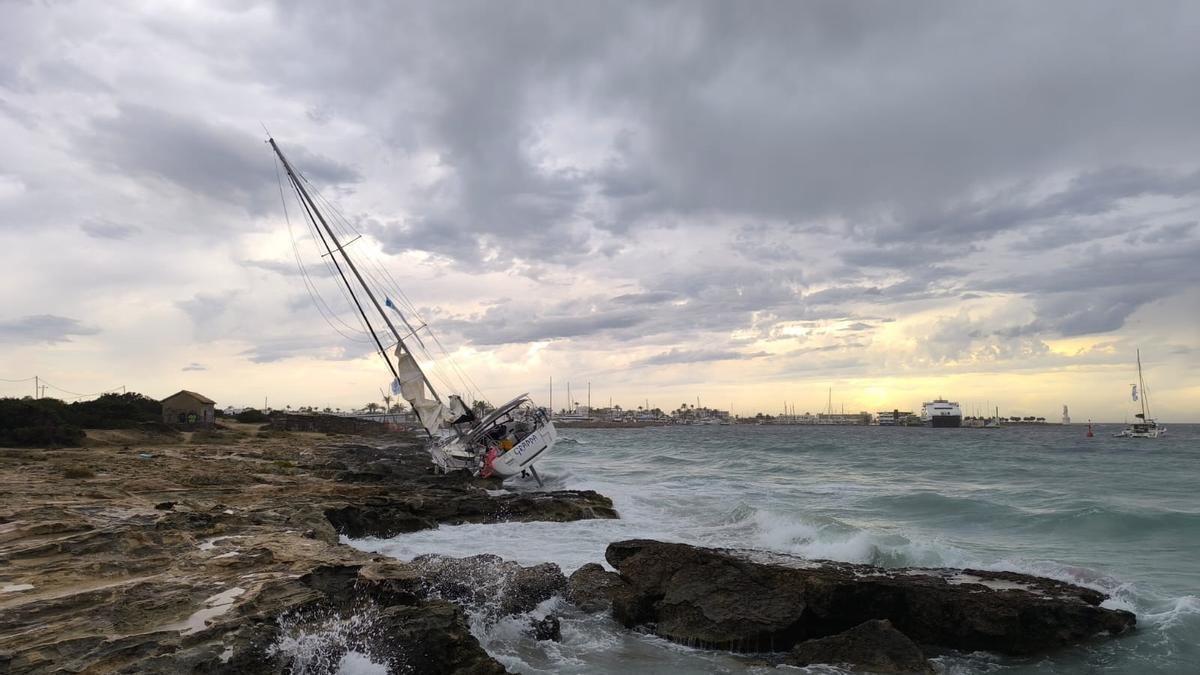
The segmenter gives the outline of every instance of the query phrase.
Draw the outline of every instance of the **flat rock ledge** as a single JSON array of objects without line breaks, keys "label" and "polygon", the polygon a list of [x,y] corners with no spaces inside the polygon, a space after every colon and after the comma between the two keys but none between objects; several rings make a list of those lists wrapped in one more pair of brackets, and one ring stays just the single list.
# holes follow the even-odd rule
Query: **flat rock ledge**
[{"label": "flat rock ledge", "polygon": [[[496,617],[525,611],[566,586],[561,572],[554,566],[521,567],[488,555],[462,561],[431,557],[405,564],[340,544],[340,536],[388,536],[446,524],[618,517],[608,499],[594,492],[521,492],[463,475],[430,475],[428,456],[417,442],[383,448],[334,442],[320,435],[242,435],[199,444],[44,450],[0,450],[0,673],[102,672],[131,673],[332,673],[350,649],[393,672],[446,673],[504,673],[470,633],[464,607],[476,617],[481,608]],[[552,640],[557,620],[549,616],[529,632]]]},{"label": "flat rock ledge", "polygon": [[[894,663],[897,670],[884,672],[927,672],[904,642],[963,651],[980,650],[1011,655],[1032,655],[1077,644],[1104,635],[1121,635],[1136,625],[1133,613],[1100,607],[1106,596],[1097,591],[1049,579],[1014,573],[965,569],[879,568],[874,566],[805,559],[757,551],[713,549],[647,540],[630,540],[610,543],[605,556],[617,573],[588,565],[570,576],[567,594],[578,606],[595,610],[610,604],[613,617],[628,628],[640,627],[684,645],[741,652],[791,652],[790,662],[798,665],[832,659],[877,666]],[[856,650],[863,653],[862,662],[848,657]]]}]

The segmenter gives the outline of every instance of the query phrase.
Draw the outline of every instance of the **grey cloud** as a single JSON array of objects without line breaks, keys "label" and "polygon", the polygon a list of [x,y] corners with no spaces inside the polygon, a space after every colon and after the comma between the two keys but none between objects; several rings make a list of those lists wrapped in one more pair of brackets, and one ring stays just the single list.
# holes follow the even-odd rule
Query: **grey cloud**
[{"label": "grey cloud", "polygon": [[[1147,196],[1183,197],[1200,192],[1200,171],[1184,173],[1129,166],[1119,166],[1077,174],[1065,188],[1051,195],[1029,202],[1027,195],[1006,193],[983,202],[959,206],[933,217],[905,224],[906,231],[942,238],[981,238],[1027,225],[1041,224],[1060,218],[1096,216],[1114,211],[1125,200]],[[1083,226],[1075,226],[1064,234],[1082,236],[1088,235]],[[1051,242],[1060,243],[1057,237]]]},{"label": "grey cloud", "polygon": [[199,363],[193,362],[183,367],[181,370],[185,372],[200,371],[206,371],[208,367]]},{"label": "grey cloud", "polygon": [[1197,222],[1188,222],[1159,226],[1137,237],[1137,241],[1148,244],[1175,244],[1186,239],[1196,231]]},{"label": "grey cloud", "polygon": [[[271,363],[293,358],[307,358],[331,361],[344,361],[358,359],[371,352],[370,348],[357,345],[334,345],[327,335],[290,335],[283,336],[258,338],[255,344],[241,352],[241,356],[255,363]],[[386,366],[381,365],[381,379]]]},{"label": "grey cloud", "polygon": [[709,350],[705,349],[691,350],[673,348],[673,349],[636,361],[633,366],[655,366],[733,360],[746,360],[760,358],[770,355],[766,352],[745,353],[731,350]]},{"label": "grey cloud", "polygon": [[[295,261],[255,260],[240,260],[239,264],[246,267],[259,269],[285,276],[301,276],[301,271]],[[331,276],[335,273],[327,266],[310,264],[305,266],[305,273],[314,277],[326,277]]]},{"label": "grey cloud", "polygon": [[677,293],[666,291],[656,291],[654,292],[648,292],[629,294],[625,294],[612,298],[613,302],[621,304],[630,304],[634,305],[651,304],[656,304],[673,301],[680,297]]},{"label": "grey cloud", "polygon": [[[215,125],[162,110],[139,105],[120,105],[115,115],[94,118],[89,129],[78,136],[76,142],[85,154],[100,166],[116,172],[160,179],[218,202],[233,204],[259,214],[279,209],[279,198],[277,178],[272,158],[260,139],[242,130]],[[361,179],[356,171],[336,162],[310,153],[301,148],[283,146],[291,162],[304,174],[321,185],[352,183]]]},{"label": "grey cloud", "polygon": [[71,336],[80,336],[93,335],[100,332],[99,328],[87,325],[76,319],[48,314],[30,315],[12,319],[0,320],[0,342],[15,344],[26,344],[41,343],[54,344],[71,341]]},{"label": "grey cloud", "polygon": [[839,257],[851,266],[903,269],[925,267],[965,255],[975,248],[969,245],[939,245],[921,242],[917,243],[907,241],[899,243],[891,243],[869,247],[850,248],[839,253]]},{"label": "grey cloud", "polygon": [[235,290],[216,293],[198,293],[190,299],[175,302],[175,306],[188,315],[192,323],[196,339],[206,341],[229,336],[235,333],[233,324],[241,320],[229,311],[240,293]]},{"label": "grey cloud", "polygon": [[80,224],[80,229],[90,237],[102,239],[124,240],[139,232],[140,228],[136,226],[118,223],[102,219],[91,219]]},{"label": "grey cloud", "polygon": [[650,318],[646,314],[618,310],[589,313],[539,316],[520,311],[512,311],[509,305],[490,309],[481,316],[468,320],[448,321],[443,324],[448,330],[456,330],[478,345],[495,345],[511,343],[522,343],[596,335],[603,332],[634,327],[645,323]]},{"label": "grey cloud", "polygon": [[1109,332],[1121,328],[1133,312],[1150,302],[1167,297],[1180,290],[1200,286],[1200,267],[1194,262],[1200,258],[1200,239],[1185,239],[1168,248],[1132,249],[1122,248],[1104,253],[1101,257],[1088,257],[1052,270],[1011,276],[989,282],[993,290],[1026,294],[1035,300],[1036,319],[1031,328],[1067,336]]}]

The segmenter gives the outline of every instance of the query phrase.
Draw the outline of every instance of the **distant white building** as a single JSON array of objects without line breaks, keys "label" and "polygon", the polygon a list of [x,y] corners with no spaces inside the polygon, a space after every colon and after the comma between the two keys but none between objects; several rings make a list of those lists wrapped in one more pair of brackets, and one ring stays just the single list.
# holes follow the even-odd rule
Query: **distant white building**
[{"label": "distant white building", "polygon": [[1063,406],[1062,419],[1062,424],[1066,425],[1071,423],[1071,419],[1068,410],[1068,406],[1064,404]]}]

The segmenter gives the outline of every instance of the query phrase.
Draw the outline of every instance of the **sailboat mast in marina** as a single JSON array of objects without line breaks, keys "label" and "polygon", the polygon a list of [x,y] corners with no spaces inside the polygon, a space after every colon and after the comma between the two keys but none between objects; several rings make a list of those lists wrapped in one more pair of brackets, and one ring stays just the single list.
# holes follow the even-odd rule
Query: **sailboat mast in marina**
[{"label": "sailboat mast in marina", "polygon": [[[387,295],[380,303],[376,280],[369,271],[366,278],[346,249],[354,240],[343,243],[313,197],[308,181],[296,171],[272,137],[268,142],[283,167],[290,185],[308,222],[348,292],[348,297],[392,375],[392,389],[409,403],[429,440],[429,450],[436,468],[442,471],[465,470],[484,477],[495,475],[504,478],[529,472],[541,483],[533,464],[550,451],[557,439],[557,433],[547,414],[525,393],[495,409],[480,419],[458,394],[448,394],[444,400],[416,359],[412,344],[425,351],[419,332],[431,330],[421,321],[415,328]],[[389,341],[394,340],[395,346],[391,356],[372,323],[372,315],[386,327]],[[403,336],[384,307],[393,311],[407,330]]]}]

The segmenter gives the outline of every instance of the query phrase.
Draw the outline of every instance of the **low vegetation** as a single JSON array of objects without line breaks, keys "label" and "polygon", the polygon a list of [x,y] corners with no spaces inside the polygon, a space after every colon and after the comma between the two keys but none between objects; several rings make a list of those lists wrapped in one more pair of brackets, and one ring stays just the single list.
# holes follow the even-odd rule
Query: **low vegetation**
[{"label": "low vegetation", "polygon": [[19,447],[71,447],[81,445],[85,438],[84,428],[103,429],[130,429],[161,424],[161,404],[155,400],[133,392],[121,394],[105,394],[93,400],[70,403],[51,398],[0,398],[0,446]]}]

